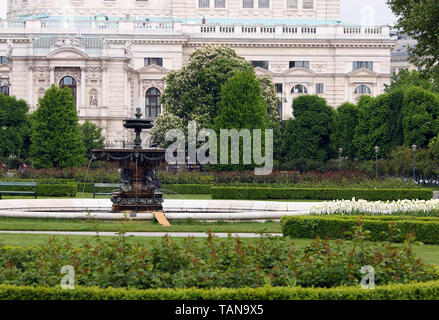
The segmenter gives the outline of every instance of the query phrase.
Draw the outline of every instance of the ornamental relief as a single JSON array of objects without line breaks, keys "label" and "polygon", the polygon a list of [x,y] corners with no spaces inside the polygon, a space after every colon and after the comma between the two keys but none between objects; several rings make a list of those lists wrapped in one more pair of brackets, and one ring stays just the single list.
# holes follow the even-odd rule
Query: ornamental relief
[{"label": "ornamental relief", "polygon": [[311,70],[312,70],[319,73],[327,72],[327,65],[325,64],[311,64]]},{"label": "ornamental relief", "polygon": [[273,72],[280,73],[285,72],[283,71],[288,70],[288,66],[287,64],[277,63],[273,63],[272,65],[271,63],[271,68]]},{"label": "ornamental relief", "polygon": [[0,79],[0,87],[7,86],[8,86],[9,82],[9,76],[6,77],[8,78],[3,77],[3,74],[2,77]]},{"label": "ornamental relief", "polygon": [[55,83],[59,83],[62,78],[69,76],[75,79],[78,85],[81,81],[80,72],[73,71],[67,71],[59,72],[55,71]]},{"label": "ornamental relief", "polygon": [[145,91],[150,88],[154,87],[158,89],[162,92],[163,92],[164,88],[164,81],[160,80],[143,80],[142,85],[143,91]]}]

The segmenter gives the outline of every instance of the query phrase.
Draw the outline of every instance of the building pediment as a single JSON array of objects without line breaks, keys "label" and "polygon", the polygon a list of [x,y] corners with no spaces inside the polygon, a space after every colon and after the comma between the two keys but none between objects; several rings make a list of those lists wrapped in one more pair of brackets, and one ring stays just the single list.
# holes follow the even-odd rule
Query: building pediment
[{"label": "building pediment", "polygon": [[160,66],[153,64],[146,66],[141,68],[137,70],[137,73],[142,74],[152,74],[167,75],[170,71],[170,70]]},{"label": "building pediment", "polygon": [[361,69],[356,70],[349,73],[347,75],[352,78],[355,77],[377,77],[379,74],[375,72],[365,68],[361,68]]},{"label": "building pediment", "polygon": [[80,50],[75,48],[60,48],[52,51],[47,55],[47,58],[51,59],[68,60],[82,60],[90,58],[87,54]]},{"label": "building pediment", "polygon": [[270,71],[260,67],[256,67],[255,69],[254,67],[255,74],[259,76],[267,75],[270,76],[274,75],[274,73]]},{"label": "building pediment", "polygon": [[289,76],[315,76],[316,74],[315,72],[307,68],[301,67],[294,67],[296,68],[291,68],[282,73],[284,74],[282,75]]}]

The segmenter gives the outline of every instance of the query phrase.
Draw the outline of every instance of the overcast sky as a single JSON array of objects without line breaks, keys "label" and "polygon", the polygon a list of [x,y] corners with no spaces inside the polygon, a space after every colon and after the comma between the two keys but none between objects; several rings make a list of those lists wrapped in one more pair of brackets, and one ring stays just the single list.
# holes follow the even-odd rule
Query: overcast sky
[{"label": "overcast sky", "polygon": [[[394,24],[395,18],[386,4],[386,0],[341,0],[342,8],[342,21],[343,21],[355,24],[379,25]],[[5,18],[6,16],[6,8],[7,0],[0,0],[0,17]]]}]

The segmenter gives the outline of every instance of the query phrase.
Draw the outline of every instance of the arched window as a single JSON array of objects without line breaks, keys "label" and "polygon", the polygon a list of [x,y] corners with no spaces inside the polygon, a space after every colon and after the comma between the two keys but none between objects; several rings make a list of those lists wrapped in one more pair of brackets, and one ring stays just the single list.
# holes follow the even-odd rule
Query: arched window
[{"label": "arched window", "polygon": [[308,93],[307,88],[302,85],[298,84],[299,85],[294,86],[291,91],[291,93],[296,94],[306,94]]},{"label": "arched window", "polygon": [[7,86],[4,86],[0,87],[0,93],[5,95],[8,96],[9,96],[9,87]]},{"label": "arched window", "polygon": [[158,89],[153,87],[147,90],[146,95],[145,108],[146,106],[146,116],[149,118],[156,118],[160,115],[161,111],[160,100],[161,93]]},{"label": "arched window", "polygon": [[371,90],[368,86],[364,85],[361,85],[359,86],[355,89],[354,94],[366,95],[370,95],[371,94]]},{"label": "arched window", "polygon": [[59,84],[60,88],[69,87],[67,88],[71,89],[73,97],[74,97],[75,105],[76,106],[77,85],[77,83],[75,79],[69,76],[67,76],[61,79]]}]

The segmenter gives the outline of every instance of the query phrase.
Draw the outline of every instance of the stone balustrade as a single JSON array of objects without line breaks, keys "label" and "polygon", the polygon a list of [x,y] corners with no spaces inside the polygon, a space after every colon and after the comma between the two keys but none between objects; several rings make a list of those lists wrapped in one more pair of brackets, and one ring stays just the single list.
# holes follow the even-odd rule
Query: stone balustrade
[{"label": "stone balustrade", "polygon": [[235,38],[288,39],[359,39],[386,40],[390,39],[389,27],[365,27],[334,25],[305,26],[281,25],[255,25],[249,26],[238,24],[233,25],[215,24],[184,24],[180,22],[161,21],[84,21],[50,20],[5,21],[0,21],[0,34],[12,34],[16,33],[39,34],[73,33],[90,34],[151,35],[158,34],[167,35],[189,35],[195,38]]}]

